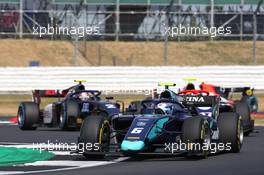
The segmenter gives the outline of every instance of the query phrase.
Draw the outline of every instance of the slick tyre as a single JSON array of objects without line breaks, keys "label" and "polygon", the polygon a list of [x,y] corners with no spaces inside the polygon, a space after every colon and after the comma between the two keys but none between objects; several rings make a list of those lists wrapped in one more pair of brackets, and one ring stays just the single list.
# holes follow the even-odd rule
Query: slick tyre
[{"label": "slick tyre", "polygon": [[[201,157],[202,158],[206,158],[210,152],[211,134],[211,133],[208,122],[200,116],[195,116],[189,118],[184,121],[182,131],[183,132],[182,137],[182,142],[186,144],[188,155],[197,155]],[[200,149],[206,144],[209,146],[208,149]]]},{"label": "slick tyre", "polygon": [[250,111],[256,113],[258,112],[258,101],[256,97],[254,96],[252,97],[248,96],[244,96],[241,98],[241,102],[243,102],[248,103],[250,107]]},{"label": "slick tyre", "polygon": [[65,101],[62,105],[62,108],[59,121],[59,126],[61,130],[71,130],[76,128],[77,127],[76,124],[77,117],[80,115],[80,110],[79,103],[77,101],[71,100],[67,100],[69,101]]},{"label": "slick tyre", "polygon": [[38,104],[37,104],[33,102],[23,102],[19,105],[17,118],[18,120],[18,125],[21,130],[35,130],[37,127],[39,123],[39,113],[40,113]]},{"label": "slick tyre", "polygon": [[238,114],[242,117],[243,126],[244,130],[244,135],[247,136],[253,131],[254,127],[255,126],[252,126],[250,110],[248,103],[245,101],[239,101],[235,103],[235,109]]},{"label": "slick tyre", "polygon": [[[84,145],[84,152],[83,154],[87,159],[92,158],[103,158],[108,151],[109,153],[110,141],[110,129],[109,122],[105,116],[101,115],[90,115],[92,116],[87,116],[84,120],[82,124],[80,132],[79,143],[83,143],[81,144]],[[87,149],[87,145],[91,145],[92,146],[88,148],[90,149]]]},{"label": "slick tyre", "polygon": [[[220,113],[220,114],[217,121],[219,129],[219,143],[223,143],[224,144],[227,149],[227,150],[224,151],[229,151],[235,153],[236,153],[240,152],[243,142],[243,124],[242,117],[240,117],[237,113],[231,112],[223,112],[225,113]],[[227,148],[226,146],[228,145],[231,147]]]}]

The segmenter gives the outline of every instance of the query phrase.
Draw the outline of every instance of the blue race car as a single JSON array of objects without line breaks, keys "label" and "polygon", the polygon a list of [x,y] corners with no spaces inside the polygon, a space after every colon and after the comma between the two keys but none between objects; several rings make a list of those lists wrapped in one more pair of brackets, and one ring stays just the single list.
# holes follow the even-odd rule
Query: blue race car
[{"label": "blue race car", "polygon": [[[78,143],[83,145],[83,155],[88,158],[95,155],[104,157],[107,153],[111,152],[112,145],[115,145],[115,150],[125,155],[134,156],[152,153],[165,153],[170,154],[181,153],[184,155],[198,155],[204,157],[211,153],[219,151],[239,152],[242,146],[243,140],[243,126],[241,117],[236,112],[229,112],[219,113],[219,109],[220,101],[218,96],[210,96],[203,91],[199,91],[195,90],[179,95],[167,89],[160,94],[159,99],[142,100],[141,105],[140,114],[134,114],[135,110],[134,108],[126,110],[126,113],[116,115],[109,119],[103,116],[90,116],[84,119],[81,129]],[[87,148],[87,144],[93,146]],[[179,149],[181,145],[184,149]]]}]

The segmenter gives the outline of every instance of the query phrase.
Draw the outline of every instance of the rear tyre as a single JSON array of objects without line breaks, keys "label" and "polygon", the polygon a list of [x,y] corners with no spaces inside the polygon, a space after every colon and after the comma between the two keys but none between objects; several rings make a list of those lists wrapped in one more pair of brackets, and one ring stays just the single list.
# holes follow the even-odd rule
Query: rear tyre
[{"label": "rear tyre", "polygon": [[237,113],[229,112],[220,113],[220,114],[218,118],[219,136],[219,142],[225,144],[223,145],[227,146],[227,144],[231,147],[229,150],[225,150],[231,152],[236,153],[240,152],[243,142],[243,124],[242,117],[240,117]]},{"label": "rear tyre", "polygon": [[62,105],[62,108],[60,116],[59,126],[61,129],[62,130],[70,130],[76,128],[76,120],[79,115],[80,115],[80,111],[79,104],[77,101],[71,100],[67,100],[69,101],[65,101]]},{"label": "rear tyre", "polygon": [[39,108],[38,104],[37,104],[33,102],[23,102],[19,105],[18,112],[18,116],[17,114],[18,120],[18,125],[21,130],[35,130],[37,127],[39,123]]},{"label": "rear tyre", "polygon": [[255,101],[253,101],[250,103],[251,111],[255,113],[259,112],[258,111],[258,102],[254,100]]},{"label": "rear tyre", "polygon": [[[83,143],[81,144],[84,145],[83,154],[87,159],[92,158],[103,158],[108,151],[109,153],[110,141],[110,127],[109,122],[105,116],[101,115],[90,115],[92,116],[87,116],[84,120],[81,127],[80,132],[79,143]],[[90,149],[87,149],[87,145],[91,145],[92,146],[88,148]]]},{"label": "rear tyre", "polygon": [[248,96],[246,95],[241,98],[241,102],[244,102],[249,104],[250,108],[250,112],[254,112],[254,113],[258,112],[258,101],[256,97],[254,96]]},{"label": "rear tyre", "polygon": [[[199,155],[203,158],[206,158],[210,152],[211,136],[211,130],[210,130],[208,122],[203,117],[199,116],[195,116],[190,118],[189,118],[184,121],[182,131],[183,132],[182,137],[182,141],[186,144],[187,148],[188,156],[193,155]],[[202,147],[206,144],[208,149],[202,149]]]},{"label": "rear tyre", "polygon": [[243,127],[244,128],[245,136],[249,135],[254,129],[254,125],[253,127],[252,124],[250,110],[248,103],[245,101],[238,101],[240,102],[236,102],[235,107],[237,113],[242,117]]}]

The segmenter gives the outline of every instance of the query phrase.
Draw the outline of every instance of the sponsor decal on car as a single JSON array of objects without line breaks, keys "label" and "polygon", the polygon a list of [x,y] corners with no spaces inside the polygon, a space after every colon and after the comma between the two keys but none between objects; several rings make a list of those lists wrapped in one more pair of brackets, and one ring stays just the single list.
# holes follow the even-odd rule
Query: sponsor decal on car
[{"label": "sponsor decal on car", "polygon": [[117,107],[113,104],[105,104],[105,105],[108,109],[112,108],[110,109],[115,108]]},{"label": "sponsor decal on car", "polygon": [[83,106],[81,112],[89,112],[89,103],[83,103]]},{"label": "sponsor decal on car", "polygon": [[197,97],[191,96],[193,97],[186,97],[186,101],[191,102],[205,102],[204,98],[202,97]]},{"label": "sponsor decal on car", "polygon": [[136,126],[142,127],[140,126],[145,126],[147,124],[144,122],[140,122],[140,121],[136,123]]}]

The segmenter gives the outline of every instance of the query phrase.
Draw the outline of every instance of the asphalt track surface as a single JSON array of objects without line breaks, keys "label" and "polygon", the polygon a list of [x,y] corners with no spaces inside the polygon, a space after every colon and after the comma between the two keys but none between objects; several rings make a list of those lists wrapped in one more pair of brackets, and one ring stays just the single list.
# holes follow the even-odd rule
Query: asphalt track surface
[{"label": "asphalt track surface", "polygon": [[[199,175],[199,174],[222,175],[232,175],[236,174],[245,175],[264,175],[264,127],[256,127],[256,133],[252,133],[250,136],[245,138],[243,147],[240,153],[235,154],[225,153],[211,156],[206,159],[188,159],[181,157],[152,157],[141,159],[133,159],[129,158],[122,161],[110,164],[92,167],[87,167],[70,170],[41,173],[33,173],[36,174],[62,174],[67,175],[76,174],[80,175],[84,174],[99,175],[138,175],[142,174],[157,175],[165,174],[163,175],[178,174],[187,175],[192,174]],[[20,131],[17,126],[11,125],[2,125],[0,127],[0,142],[5,144],[24,143],[36,143],[47,142],[47,140],[55,142],[76,142],[76,139],[80,133],[77,131],[65,132],[54,129],[44,129],[42,128],[35,131]],[[0,173],[14,171],[40,171],[47,168],[49,169],[64,168],[56,165],[51,168],[43,166],[28,166],[6,167],[0,167]],[[66,156],[57,156],[51,161],[58,160],[64,160],[71,161],[74,165],[74,161],[85,162],[87,161],[81,156],[73,156],[70,155]]]}]

